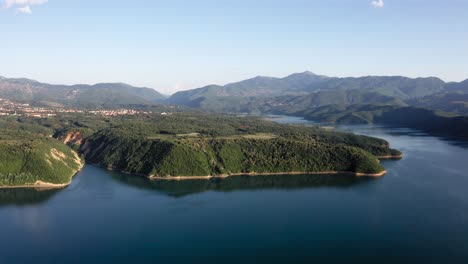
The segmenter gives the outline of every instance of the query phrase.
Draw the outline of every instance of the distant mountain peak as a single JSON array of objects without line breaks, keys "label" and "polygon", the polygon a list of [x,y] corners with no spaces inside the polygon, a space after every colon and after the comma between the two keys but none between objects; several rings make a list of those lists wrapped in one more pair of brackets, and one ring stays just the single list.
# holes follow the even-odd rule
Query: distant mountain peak
[{"label": "distant mountain peak", "polygon": [[327,76],[321,75],[316,74],[310,71],[303,71],[305,72],[298,73],[294,73],[288,76],[283,78],[283,79],[296,78],[303,78],[312,79],[327,78]]},{"label": "distant mountain peak", "polygon": [[318,75],[310,71],[305,71],[299,74],[305,75],[318,76]]},{"label": "distant mountain peak", "polygon": [[[119,82],[110,82],[108,83],[97,83],[93,85],[89,85],[89,86],[98,87],[107,87],[112,86],[129,87],[134,87],[130,85],[125,83]],[[136,87],[134,88],[138,88],[140,87]]]},{"label": "distant mountain peak", "polygon": [[261,75],[257,76],[251,79],[254,79],[252,80],[265,79],[277,79],[274,77],[266,76],[262,76]]}]

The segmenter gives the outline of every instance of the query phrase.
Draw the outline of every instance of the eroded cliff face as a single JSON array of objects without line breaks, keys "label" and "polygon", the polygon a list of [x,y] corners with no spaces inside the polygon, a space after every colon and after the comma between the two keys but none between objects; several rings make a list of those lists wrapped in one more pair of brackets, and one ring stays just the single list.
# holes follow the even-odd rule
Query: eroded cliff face
[{"label": "eroded cliff face", "polygon": [[83,141],[83,137],[81,132],[77,131],[73,132],[69,132],[66,134],[59,137],[59,140],[68,145],[76,145],[80,146],[81,145]]},{"label": "eroded cliff face", "polygon": [[79,153],[84,155],[85,156],[94,156],[96,152],[100,150],[101,149],[103,144],[96,148],[97,147],[92,144],[94,142],[88,137],[84,137],[82,132],[76,131],[71,131],[63,134],[57,137],[58,141],[59,140],[73,149]]}]

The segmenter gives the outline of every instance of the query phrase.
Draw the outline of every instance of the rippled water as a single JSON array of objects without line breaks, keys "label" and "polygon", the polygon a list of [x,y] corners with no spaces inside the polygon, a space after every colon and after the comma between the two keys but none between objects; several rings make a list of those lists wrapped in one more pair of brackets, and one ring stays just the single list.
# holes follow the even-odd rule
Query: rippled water
[{"label": "rippled water", "polygon": [[[124,262],[179,263],[216,261],[226,263],[269,263],[273,262],[334,263],[368,262],[373,263],[468,263],[468,149],[464,143],[445,140],[407,129],[370,126],[345,126],[338,129],[384,138],[406,155],[401,161],[383,161],[389,173],[379,179],[338,176],[302,176],[236,177],[223,180],[170,182],[148,180],[106,171],[93,166],[86,166],[69,187],[60,191],[0,190],[0,263],[23,263]],[[296,118],[281,118],[281,122],[306,122]]]}]

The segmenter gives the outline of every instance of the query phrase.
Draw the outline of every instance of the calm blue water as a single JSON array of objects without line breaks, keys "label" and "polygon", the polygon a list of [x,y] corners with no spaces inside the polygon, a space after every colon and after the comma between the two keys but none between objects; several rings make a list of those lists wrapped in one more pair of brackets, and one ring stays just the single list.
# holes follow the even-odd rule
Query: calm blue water
[{"label": "calm blue water", "polygon": [[[94,263],[98,262],[167,263],[205,263],[209,262],[230,263],[412,263],[468,263],[468,148],[459,142],[446,141],[407,129],[369,126],[347,126],[339,129],[385,138],[394,146],[406,154],[403,160],[382,162],[388,170],[387,176],[377,179],[325,176],[243,177],[211,181],[171,182],[151,182],[144,179],[110,172],[88,165],[74,180],[71,186],[61,191],[0,190],[0,263]],[[304,122],[297,119],[285,118],[281,121]]]}]

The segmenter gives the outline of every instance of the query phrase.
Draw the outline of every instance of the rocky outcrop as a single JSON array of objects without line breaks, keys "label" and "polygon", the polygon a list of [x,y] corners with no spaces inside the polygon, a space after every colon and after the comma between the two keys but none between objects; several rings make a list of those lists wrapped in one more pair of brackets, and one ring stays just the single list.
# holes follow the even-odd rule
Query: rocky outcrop
[{"label": "rocky outcrop", "polygon": [[69,132],[66,134],[59,137],[59,140],[68,145],[81,145],[83,138],[82,133],[78,131],[74,131],[76,132]]}]

